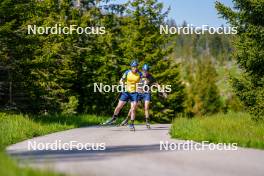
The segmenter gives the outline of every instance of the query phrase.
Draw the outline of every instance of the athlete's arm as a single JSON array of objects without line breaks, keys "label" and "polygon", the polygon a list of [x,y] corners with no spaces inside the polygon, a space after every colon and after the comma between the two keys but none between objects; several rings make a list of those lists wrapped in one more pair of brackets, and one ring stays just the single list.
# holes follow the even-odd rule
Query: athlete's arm
[{"label": "athlete's arm", "polygon": [[167,98],[168,95],[167,94],[164,90],[165,89],[162,89],[160,85],[156,82],[151,85],[155,85],[158,89],[158,90],[162,90],[160,91],[158,92],[161,93],[164,98]]},{"label": "athlete's arm", "polygon": [[122,76],[119,82],[119,84],[124,85],[127,78],[128,72],[131,70],[127,70]]},{"label": "athlete's arm", "polygon": [[123,85],[125,83],[125,79],[121,78],[119,82],[119,84]]},{"label": "athlete's arm", "polygon": [[158,84],[156,80],[151,74],[149,80],[151,83],[152,81],[152,85],[154,85],[159,89],[157,90],[162,90],[159,92],[163,94],[161,95],[166,98],[167,98],[168,95],[167,94],[161,87],[159,83]]}]

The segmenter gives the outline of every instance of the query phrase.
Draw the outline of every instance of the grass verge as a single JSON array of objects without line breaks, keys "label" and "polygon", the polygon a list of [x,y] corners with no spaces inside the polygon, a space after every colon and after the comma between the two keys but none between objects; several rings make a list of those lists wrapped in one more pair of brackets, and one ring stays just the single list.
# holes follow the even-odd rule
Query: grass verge
[{"label": "grass verge", "polygon": [[4,149],[9,145],[31,138],[55,132],[74,128],[84,126],[100,124],[106,118],[92,115],[61,116],[60,115],[50,116],[29,116],[12,114],[0,113],[0,175],[9,176],[15,176],[19,175],[26,176],[56,176],[64,174],[55,173],[48,171],[37,170],[25,167],[18,167],[17,163],[5,154]]},{"label": "grass verge", "polygon": [[170,133],[173,138],[177,138],[181,139],[198,141],[199,142],[204,141],[208,141],[214,143],[237,143],[239,146],[244,147],[264,149],[264,122],[256,122],[251,119],[250,115],[243,113],[229,113],[227,114],[218,114],[210,116],[197,117],[189,119],[190,118],[179,118],[175,119],[171,128]]}]

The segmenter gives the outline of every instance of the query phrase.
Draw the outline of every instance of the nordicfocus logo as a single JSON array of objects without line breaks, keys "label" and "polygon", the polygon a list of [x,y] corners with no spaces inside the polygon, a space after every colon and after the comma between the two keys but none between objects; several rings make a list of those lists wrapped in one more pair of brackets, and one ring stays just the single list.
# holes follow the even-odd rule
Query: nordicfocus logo
[{"label": "nordicfocus logo", "polygon": [[114,92],[126,92],[131,89],[129,88],[133,88],[136,90],[140,92],[161,92],[170,93],[172,90],[171,85],[150,85],[152,86],[147,85],[143,85],[143,86],[139,83],[138,83],[135,85],[125,85],[127,84],[121,85],[122,84],[116,85],[105,85],[102,83],[93,83],[94,92]]},{"label": "nordicfocus logo", "polygon": [[106,33],[105,27],[80,27],[76,25],[70,25],[69,27],[65,26],[61,26],[61,24],[56,24],[53,26],[47,27],[32,25],[28,25],[28,34],[32,34],[36,35],[37,34],[41,35],[46,34],[79,34],[96,35],[101,35]]},{"label": "nordicfocus logo", "polygon": [[164,25],[160,25],[160,34],[187,34],[185,35],[192,34],[203,34],[207,33],[212,34],[237,34],[237,27],[210,27],[207,25],[203,25],[200,27],[193,26],[192,23],[190,26],[189,24],[186,26],[179,26],[179,27]]},{"label": "nordicfocus logo", "polygon": [[106,148],[106,144],[104,143],[81,143],[77,141],[71,141],[67,143],[62,143],[62,141],[60,140],[55,140],[54,142],[50,143],[47,142],[47,143],[33,141],[29,141],[27,146],[29,151],[34,150],[32,151],[39,150],[94,150],[98,151],[105,150]]},{"label": "nordicfocus logo", "polygon": [[160,141],[160,150],[171,151],[194,151],[213,150],[217,150],[224,151],[222,150],[229,151],[233,151],[238,149],[237,144],[238,143],[219,143],[215,144],[213,143],[209,143],[209,141],[203,141],[200,143],[195,142],[191,140],[188,140],[184,142],[177,142],[177,143],[165,141]]}]

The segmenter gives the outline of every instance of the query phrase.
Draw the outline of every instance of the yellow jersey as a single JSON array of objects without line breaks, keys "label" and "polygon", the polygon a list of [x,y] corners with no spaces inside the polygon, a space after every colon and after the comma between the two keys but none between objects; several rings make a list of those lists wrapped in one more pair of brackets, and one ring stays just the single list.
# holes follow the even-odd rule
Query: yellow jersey
[{"label": "yellow jersey", "polygon": [[141,78],[141,75],[143,75],[139,72],[134,73],[130,70],[128,70],[123,74],[122,79],[124,79],[126,84],[127,90],[128,92],[133,93],[131,92],[136,92],[137,83],[139,83]]}]

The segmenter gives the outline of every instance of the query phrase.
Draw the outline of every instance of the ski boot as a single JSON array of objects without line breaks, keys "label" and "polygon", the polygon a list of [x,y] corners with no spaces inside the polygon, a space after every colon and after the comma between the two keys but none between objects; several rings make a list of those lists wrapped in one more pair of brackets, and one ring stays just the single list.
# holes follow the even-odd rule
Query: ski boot
[{"label": "ski boot", "polygon": [[134,131],[135,133],[135,129],[134,124],[129,124],[129,126],[128,126],[130,130],[130,131]]}]

